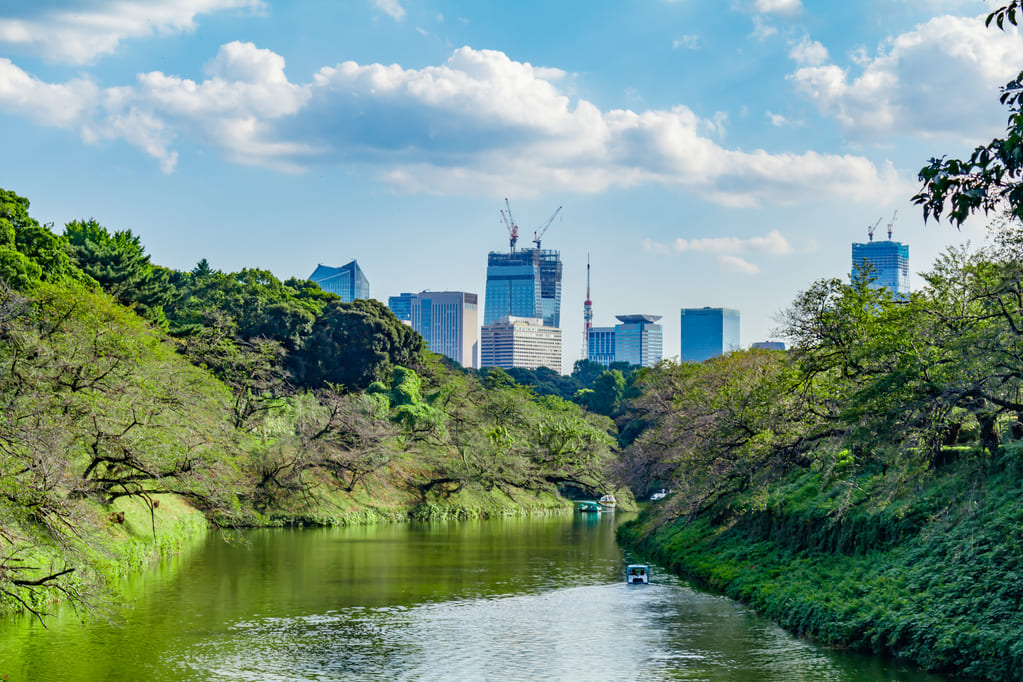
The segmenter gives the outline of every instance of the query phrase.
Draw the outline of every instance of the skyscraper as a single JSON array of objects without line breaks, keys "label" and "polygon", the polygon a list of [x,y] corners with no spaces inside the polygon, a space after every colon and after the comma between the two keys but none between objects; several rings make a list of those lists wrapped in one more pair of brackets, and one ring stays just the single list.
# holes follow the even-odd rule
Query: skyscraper
[{"label": "skyscraper", "polygon": [[554,250],[525,249],[509,253],[491,252],[488,256],[487,278],[485,301],[484,325],[492,324],[506,317],[541,318],[544,326],[560,327],[560,310],[562,283],[562,265],[559,252]]},{"label": "skyscraper", "polygon": [[615,327],[588,327],[587,332],[587,359],[591,361],[606,367],[611,365],[615,360]]},{"label": "skyscraper", "polygon": [[479,368],[479,334],[477,294],[457,291],[436,292],[422,291],[412,299],[411,312],[411,323],[413,328],[422,335],[431,351],[441,354],[467,367]]},{"label": "skyscraper", "polygon": [[615,361],[648,367],[652,366],[660,362],[663,356],[662,341],[662,326],[655,323],[662,318],[658,315],[650,315],[635,314],[615,316],[622,323],[615,326]]},{"label": "skyscraper", "polygon": [[887,288],[895,300],[905,300],[910,294],[909,278],[908,245],[890,239],[886,241],[872,241],[852,244],[852,277],[856,278],[860,273],[865,273],[872,277],[871,288]]},{"label": "skyscraper", "polygon": [[319,264],[315,270],[308,279],[319,285],[325,291],[339,295],[343,302],[347,303],[357,299],[370,299],[370,289],[368,280],[355,259],[348,263],[339,267],[332,267]]},{"label": "skyscraper", "polygon": [[413,301],[417,296],[414,294],[404,292],[397,296],[392,296],[388,298],[388,307],[397,318],[402,321],[411,323],[412,317],[412,309]]},{"label": "skyscraper", "polygon": [[477,294],[453,291],[437,292],[423,291],[418,294],[405,293],[388,298],[388,307],[396,316],[422,335],[431,351],[444,355],[466,367],[479,368],[479,331]]},{"label": "skyscraper", "polygon": [[481,367],[499,367],[505,369],[517,368],[536,369],[542,365],[561,373],[561,332],[559,328],[544,325],[540,318],[523,318],[507,316],[496,322],[484,325],[481,330]]},{"label": "skyscraper", "polygon": [[662,316],[650,315],[618,315],[619,324],[614,327],[591,327],[588,331],[588,360],[608,367],[613,362],[626,362],[633,365],[653,366],[663,358],[662,326],[654,323]]},{"label": "skyscraper", "polygon": [[681,309],[681,348],[680,359],[684,362],[699,362],[740,348],[740,315],[738,310],[723,308],[703,308]]}]

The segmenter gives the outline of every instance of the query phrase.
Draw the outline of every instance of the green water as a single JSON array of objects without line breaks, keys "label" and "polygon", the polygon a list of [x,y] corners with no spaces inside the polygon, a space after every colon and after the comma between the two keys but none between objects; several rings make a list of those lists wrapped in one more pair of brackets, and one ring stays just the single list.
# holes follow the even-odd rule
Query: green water
[{"label": "green water", "polygon": [[907,670],[887,660],[828,651],[798,640],[735,602],[696,591],[655,567],[650,586],[626,586],[621,575],[626,555],[614,540],[614,527],[625,515],[604,515],[327,529],[258,531],[246,534],[242,543],[226,543],[215,534],[202,546],[143,575],[130,587],[133,595],[126,604],[113,606],[109,620],[81,625],[72,612],[60,614],[46,629],[26,617],[0,622],[0,679],[19,680],[333,680],[340,679],[535,680],[903,680],[916,682],[941,678]]}]

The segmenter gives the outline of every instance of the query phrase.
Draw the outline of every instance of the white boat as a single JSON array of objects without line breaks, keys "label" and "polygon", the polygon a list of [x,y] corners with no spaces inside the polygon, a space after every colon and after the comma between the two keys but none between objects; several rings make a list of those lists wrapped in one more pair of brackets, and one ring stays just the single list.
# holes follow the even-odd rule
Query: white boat
[{"label": "white boat", "polygon": [[599,503],[602,507],[609,508],[614,508],[617,504],[616,500],[613,495],[609,494],[605,494],[599,499]]},{"label": "white boat", "polygon": [[666,497],[667,493],[664,488],[650,495],[650,501],[656,501],[662,499]]},{"label": "white boat", "polygon": [[649,580],[650,570],[648,565],[644,564],[630,564],[626,567],[625,576],[626,583],[630,585],[649,584]]}]

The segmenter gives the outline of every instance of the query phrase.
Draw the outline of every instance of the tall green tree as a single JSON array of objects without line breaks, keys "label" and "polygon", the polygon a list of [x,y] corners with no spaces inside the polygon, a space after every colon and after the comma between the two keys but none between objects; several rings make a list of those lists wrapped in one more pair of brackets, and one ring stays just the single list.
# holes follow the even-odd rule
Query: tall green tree
[{"label": "tall green tree", "polygon": [[169,282],[169,272],[152,264],[141,243],[140,238],[129,230],[110,232],[92,218],[88,220],[76,220],[66,224],[64,234],[71,255],[76,265],[99,284],[104,290],[126,306],[134,307],[139,314],[148,320],[162,323],[164,319],[163,306],[172,300],[173,290]]},{"label": "tall green tree", "polygon": [[379,301],[358,299],[348,304],[335,299],[329,303],[314,324],[311,332],[304,340],[302,346],[292,357],[292,365],[296,380],[303,386],[318,387],[326,383],[343,385],[350,390],[363,390],[375,381],[387,380],[396,366],[402,366],[414,369],[422,364],[425,347],[423,337],[401,322]]}]

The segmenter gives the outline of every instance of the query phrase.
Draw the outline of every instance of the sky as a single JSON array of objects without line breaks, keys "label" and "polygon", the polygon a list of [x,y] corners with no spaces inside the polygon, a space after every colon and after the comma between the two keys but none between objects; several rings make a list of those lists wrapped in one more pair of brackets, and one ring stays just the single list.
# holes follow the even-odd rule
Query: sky
[{"label": "sky", "polygon": [[778,314],[818,278],[849,276],[851,243],[866,241],[868,227],[879,222],[876,237],[909,243],[912,287],[947,245],[984,242],[985,220],[972,220],[962,230],[924,219],[910,199],[918,190],[917,173],[932,157],[961,156],[1005,131],[1007,113],[998,103],[999,87],[1023,69],[1023,38],[1017,30],[985,29],[983,19],[998,2],[974,0],[593,0],[581,2],[418,0],[0,0],[0,187],[30,198],[32,216],[59,231],[70,220],[93,217],[111,230],[130,229],[141,238],[156,264],[189,270],[203,257],[223,272],[262,267],[281,278],[309,276],[319,263],[337,266],[357,258],[378,301],[405,291],[460,290],[484,294],[487,252],[508,250],[508,233],[499,213],[508,198],[523,248],[561,206],[542,239],[543,248],[560,250],[564,268],[562,311],[564,370],[580,357],[588,257],[595,326],[612,325],[616,314],[662,314],[665,357],[678,356],[680,308],[710,306],[739,309],[742,345],[778,338]]}]

